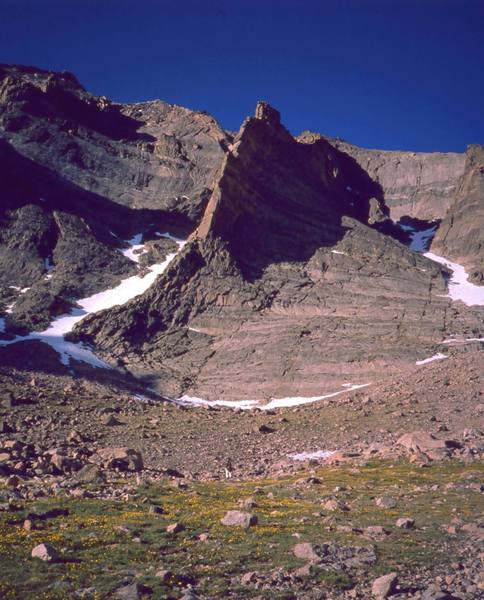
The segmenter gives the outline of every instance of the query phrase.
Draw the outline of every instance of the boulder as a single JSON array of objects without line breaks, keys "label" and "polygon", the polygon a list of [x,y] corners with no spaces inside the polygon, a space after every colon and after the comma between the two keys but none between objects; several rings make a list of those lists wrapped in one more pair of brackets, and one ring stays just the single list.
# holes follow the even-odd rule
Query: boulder
[{"label": "boulder", "polygon": [[31,554],[32,558],[37,558],[45,562],[54,562],[58,560],[59,556],[57,552],[54,547],[47,543],[41,543],[33,548]]},{"label": "boulder", "polygon": [[398,580],[397,573],[393,572],[386,575],[380,577],[373,581],[372,588],[372,593],[375,598],[379,600],[385,599],[393,593],[396,587]]},{"label": "boulder", "polygon": [[402,517],[397,520],[395,524],[397,528],[406,529],[410,529],[414,528],[415,524],[415,520],[411,518],[406,517]]},{"label": "boulder", "polygon": [[397,506],[397,502],[394,498],[387,496],[381,496],[383,497],[378,497],[375,499],[375,503],[378,507],[387,509],[391,509],[396,507]]},{"label": "boulder", "polygon": [[309,543],[299,543],[294,546],[293,550],[293,554],[298,558],[312,562],[319,561],[321,557],[325,552],[325,548],[320,546]]},{"label": "boulder", "polygon": [[410,452],[415,453],[431,454],[440,453],[445,454],[447,450],[446,442],[436,438],[431,434],[424,431],[417,431],[409,433],[403,435],[397,440],[397,444],[403,447]]},{"label": "boulder", "polygon": [[109,447],[97,450],[98,455],[105,466],[110,469],[118,469],[122,471],[134,471],[138,472],[143,470],[143,461],[141,453],[135,449],[123,447]]},{"label": "boulder", "polygon": [[137,600],[145,595],[152,594],[153,590],[149,587],[138,583],[134,583],[125,585],[114,592],[114,597],[119,600]]},{"label": "boulder", "polygon": [[242,528],[246,529],[257,524],[257,517],[250,513],[239,511],[233,510],[227,512],[225,516],[221,519],[221,523],[226,526],[233,526]]},{"label": "boulder", "polygon": [[180,533],[181,532],[185,530],[185,526],[181,523],[175,523],[167,526],[166,529],[167,533],[174,534]]}]

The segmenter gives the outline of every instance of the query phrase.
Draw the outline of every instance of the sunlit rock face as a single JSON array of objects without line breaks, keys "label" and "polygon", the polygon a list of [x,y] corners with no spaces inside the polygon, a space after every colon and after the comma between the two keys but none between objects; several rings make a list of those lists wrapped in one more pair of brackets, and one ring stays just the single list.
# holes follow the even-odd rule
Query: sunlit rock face
[{"label": "sunlit rock face", "polygon": [[420,152],[369,150],[338,140],[331,140],[335,147],[352,157],[381,189],[381,193],[389,210],[391,218],[396,221],[405,216],[431,221],[444,218],[456,197],[464,170],[466,158],[464,153],[428,153]]},{"label": "sunlit rock face", "polygon": [[[449,297],[443,267],[396,241],[411,243],[441,223],[430,251],[471,268],[474,281],[480,280],[482,241],[482,149],[473,148],[465,155],[370,151],[308,132],[295,139],[284,127],[278,111],[262,101],[236,136],[224,131],[211,116],[157,101],[124,106],[87,93],[72,74],[0,65],[0,340],[8,341],[49,330],[56,318],[77,309],[75,302],[117,289],[130,277],[153,283],[126,303],[86,316],[78,324],[71,342],[90,342],[98,359],[124,373],[133,374],[165,394],[217,401],[257,401],[320,397],[403,370],[441,351],[436,345],[448,336],[481,337],[482,313],[478,306],[467,307]],[[179,249],[176,242],[160,234],[168,231],[189,241],[163,272],[156,268]],[[393,223],[401,216],[424,220],[412,234]]]},{"label": "sunlit rock face", "polygon": [[483,146],[473,145],[468,148],[466,155],[465,171],[454,201],[450,207],[438,230],[431,246],[431,250],[465,266],[470,275],[471,280],[484,286],[484,150]]},{"label": "sunlit rock face", "polygon": [[344,157],[323,139],[295,141],[281,124],[276,110],[259,104],[254,118],[247,119],[230,147],[220,169],[203,218],[188,244],[154,285],[145,294],[122,308],[86,318],[75,331],[80,339],[93,343],[100,356],[119,363],[166,394],[217,400],[263,400],[294,397],[315,397],[341,389],[342,384],[362,384],[413,366],[418,358],[429,356],[445,331],[461,332],[478,321],[477,309],[462,307],[462,311],[451,309],[451,299],[445,297],[446,285],[440,266],[366,225],[371,207],[371,190],[346,179]]}]

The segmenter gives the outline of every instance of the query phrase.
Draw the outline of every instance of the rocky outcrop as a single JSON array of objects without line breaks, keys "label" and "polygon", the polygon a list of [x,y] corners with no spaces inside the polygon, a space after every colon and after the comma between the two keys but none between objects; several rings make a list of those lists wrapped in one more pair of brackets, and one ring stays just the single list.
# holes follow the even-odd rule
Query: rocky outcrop
[{"label": "rocky outcrop", "polygon": [[465,171],[454,201],[450,207],[446,216],[440,226],[432,243],[431,250],[465,266],[472,280],[476,283],[484,284],[484,231],[483,227],[484,217],[484,146],[473,145],[468,148],[466,155]]},{"label": "rocky outcrop", "polygon": [[71,183],[117,203],[134,208],[154,209],[183,214],[193,223],[201,215],[210,192],[210,183],[224,153],[229,138],[212,116],[159,101],[125,105],[114,103],[103,97],[97,97],[87,93],[71,73],[54,73],[38,69],[3,65],[0,69],[0,136],[5,139],[22,155],[55,172]]},{"label": "rocky outcrop", "polygon": [[457,153],[430,153],[399,151],[388,151],[363,149],[343,141],[331,139],[331,143],[338,149],[352,157],[358,164],[381,188],[385,202],[389,209],[391,218],[396,221],[405,216],[426,220],[435,220],[444,218],[456,195],[464,171],[465,155]]},{"label": "rocky outcrop", "polygon": [[204,216],[196,234],[152,288],[128,305],[86,318],[77,328],[76,336],[94,344],[101,356],[149,382],[164,393],[175,397],[183,393],[209,399],[262,399],[272,397],[315,396],[340,389],[348,381],[366,383],[405,369],[423,355],[432,355],[435,344],[448,332],[463,332],[480,322],[477,309],[456,310],[444,296],[446,284],[440,267],[393,239],[365,225],[371,211],[370,192],[356,194],[348,188],[339,154],[326,140],[296,142],[280,124],[277,111],[260,104],[254,118],[246,120],[224,160]]},{"label": "rocky outcrop", "polygon": [[365,223],[369,217],[369,197],[363,193],[356,197],[347,188],[348,180],[342,168],[340,154],[323,138],[311,143],[298,143],[281,124],[279,113],[265,103],[258,103],[255,118],[246,120],[224,160],[202,221],[194,235],[198,239],[220,238],[227,242],[232,256],[245,271],[261,270],[268,263],[309,259],[318,247],[331,246],[342,237],[341,215],[351,215]]},{"label": "rocky outcrop", "polygon": [[[71,73],[54,73],[34,68],[0,65],[0,290],[0,313],[6,314],[6,326],[11,331],[42,329],[57,315],[67,311],[78,299],[114,286],[123,278],[135,273],[136,266],[119,252],[135,232],[144,231],[144,240],[150,240],[156,230],[189,233],[200,218],[210,193],[210,184],[224,154],[229,138],[212,117],[158,101],[132,105],[121,105],[87,93]],[[149,257],[143,256],[143,266]]]}]

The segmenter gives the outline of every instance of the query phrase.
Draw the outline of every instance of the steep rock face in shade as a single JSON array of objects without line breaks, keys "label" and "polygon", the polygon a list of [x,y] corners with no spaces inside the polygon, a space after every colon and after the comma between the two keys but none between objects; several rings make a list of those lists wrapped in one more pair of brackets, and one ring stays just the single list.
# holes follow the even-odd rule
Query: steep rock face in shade
[{"label": "steep rock face in shade", "polygon": [[391,218],[396,221],[405,216],[426,220],[435,220],[444,218],[455,197],[464,171],[465,155],[457,153],[431,153],[370,150],[361,148],[339,140],[330,140],[335,147],[351,156],[372,179],[380,185],[386,204],[389,209]]},{"label": "steep rock face in shade", "polygon": [[222,165],[200,226],[178,257],[146,293],[126,305],[86,318],[75,330],[76,337],[92,343],[101,357],[140,377],[167,395],[187,394],[212,399],[257,399],[292,396],[314,396],[340,389],[343,383],[366,383],[409,367],[416,359],[433,354],[435,345],[447,335],[470,332],[479,327],[479,311],[453,305],[445,295],[446,283],[440,267],[396,241],[364,224],[373,209],[370,190],[354,189],[341,174],[345,168],[344,159],[324,140],[296,142],[280,124],[278,113],[263,103],[257,107],[256,117],[245,121]]},{"label": "steep rock face in shade", "polygon": [[465,171],[454,201],[440,226],[432,243],[431,250],[436,253],[448,257],[465,266],[474,282],[484,284],[484,150],[483,146],[473,145],[468,148],[466,155]]},{"label": "steep rock face in shade", "polygon": [[211,116],[159,101],[125,105],[110,102],[107,98],[94,96],[85,91],[73,75],[66,73],[53,73],[36,69],[2,65],[0,69],[0,134],[22,155],[60,175],[66,180],[84,189],[131,208],[163,210],[183,215],[193,223],[201,214],[210,191],[210,183],[224,153],[229,137]]},{"label": "steep rock face in shade", "polygon": [[7,313],[8,328],[43,329],[54,316],[67,311],[77,299],[113,286],[136,271],[136,266],[119,252],[133,235],[143,230],[145,241],[153,238],[154,232],[169,229],[187,234],[199,219],[210,193],[209,187],[229,139],[211,116],[157,101],[125,106],[88,94],[72,74],[49,72],[34,68],[0,65],[0,313]]},{"label": "steep rock face in shade", "polygon": [[5,140],[0,140],[0,267],[0,305],[9,309],[7,325],[36,330],[47,325],[52,316],[65,312],[75,299],[110,287],[136,270],[133,264],[119,252],[122,243],[111,231],[124,231],[130,211],[66,182],[55,174],[20,155]]}]

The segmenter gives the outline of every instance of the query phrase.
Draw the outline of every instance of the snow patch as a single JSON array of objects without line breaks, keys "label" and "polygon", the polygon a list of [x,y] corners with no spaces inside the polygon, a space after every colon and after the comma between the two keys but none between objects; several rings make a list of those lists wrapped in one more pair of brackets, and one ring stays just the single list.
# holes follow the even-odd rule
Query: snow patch
[{"label": "snow patch", "polygon": [[276,408],[284,408],[308,404],[339,395],[346,392],[362,388],[371,384],[367,383],[365,384],[357,384],[345,385],[346,389],[324,395],[312,397],[289,397],[277,399],[273,399],[267,404],[261,407],[262,410],[270,410]]},{"label": "snow patch", "polygon": [[319,450],[321,451],[310,452],[306,452],[289,455],[289,459],[290,458],[296,461],[302,461],[314,459],[325,459],[333,455],[337,451],[331,451]]},{"label": "snow patch", "polygon": [[133,261],[138,263],[140,255],[146,252],[145,245],[141,243],[143,237],[143,233],[139,233],[129,240],[125,241],[130,245],[130,247],[121,251],[121,253],[129,259]]},{"label": "snow patch", "polygon": [[422,365],[427,364],[436,360],[440,360],[450,358],[446,355],[441,353],[438,353],[430,357],[422,360],[416,361],[415,365]]},{"label": "snow patch", "polygon": [[[152,285],[159,274],[163,273],[177,253],[170,253],[163,262],[149,267],[150,271],[144,276],[133,276],[121,281],[118,286],[79,300],[76,307],[69,314],[61,316],[53,320],[48,328],[41,332],[33,332],[25,336],[17,336],[12,340],[0,341],[0,346],[5,346],[24,341],[39,340],[49,345],[60,355],[60,359],[63,364],[68,366],[71,358],[101,368],[111,368],[108,364],[98,358],[86,345],[81,343],[75,344],[65,340],[64,336],[72,330],[76,324],[89,314],[95,313],[125,303],[143,293]],[[178,245],[178,251],[182,249],[186,242],[167,233],[162,235],[172,238]],[[132,239],[136,242],[141,239],[142,234]],[[25,288],[22,293],[30,288]]]},{"label": "snow patch", "polygon": [[21,287],[11,285],[11,286],[8,287],[11,289],[13,289],[19,292],[19,294],[25,294],[30,288],[31,287],[19,288]]},{"label": "snow patch", "polygon": [[444,344],[457,344],[471,342],[484,342],[484,338],[473,338],[457,339],[454,338],[450,339],[446,339],[439,343]]},{"label": "snow patch", "polygon": [[173,401],[179,404],[185,405],[200,406],[211,406],[216,407],[218,406],[232,408],[237,408],[246,410],[258,405],[258,401],[254,400],[236,401],[226,401],[222,400],[214,401],[208,401],[204,399],[187,395],[183,395],[183,396]]},{"label": "snow patch", "polygon": [[312,397],[290,397],[278,399],[271,399],[267,404],[262,405],[256,400],[230,401],[226,400],[208,401],[204,399],[187,395],[171,401],[185,405],[198,406],[222,406],[230,408],[238,408],[246,410],[253,408],[257,408],[261,410],[271,410],[277,408],[285,408],[307,404],[319,401],[324,399],[333,397],[343,393],[358,389],[371,385],[370,383],[362,384],[355,384],[347,383],[342,385],[345,389],[328,394]]},{"label": "snow patch", "polygon": [[331,253],[336,254],[342,255],[346,255],[346,253],[341,251],[335,250],[331,250]]},{"label": "snow patch", "polygon": [[468,306],[484,306],[484,286],[478,286],[468,281],[468,276],[464,267],[445,258],[430,252],[426,252],[424,256],[435,262],[444,265],[453,272],[448,283],[448,296],[454,301],[460,300]]}]

